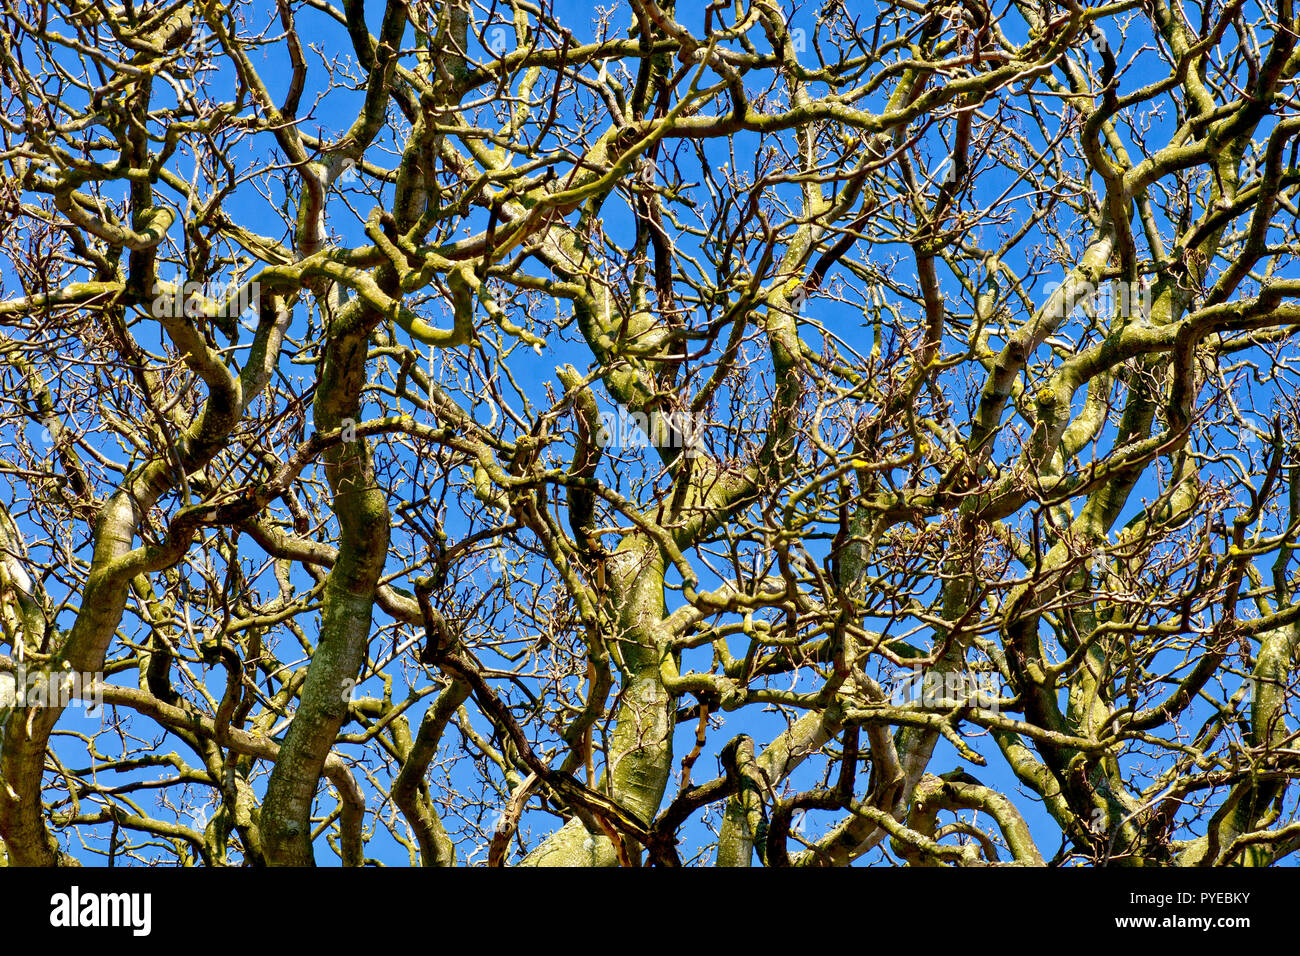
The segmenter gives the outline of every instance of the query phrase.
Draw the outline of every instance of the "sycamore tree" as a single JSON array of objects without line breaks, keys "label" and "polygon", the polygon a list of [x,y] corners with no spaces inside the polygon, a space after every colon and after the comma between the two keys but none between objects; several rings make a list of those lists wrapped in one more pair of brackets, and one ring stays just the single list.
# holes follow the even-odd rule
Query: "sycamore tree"
[{"label": "sycamore tree", "polygon": [[1298,30],[1292,3],[1130,0],[1089,7],[1058,0],[617,2],[597,7],[551,0],[5,0],[0,8],[0,860],[27,865],[94,863],[521,865],[1273,865],[1300,849],[1296,678],[1300,625],[1300,368]]}]

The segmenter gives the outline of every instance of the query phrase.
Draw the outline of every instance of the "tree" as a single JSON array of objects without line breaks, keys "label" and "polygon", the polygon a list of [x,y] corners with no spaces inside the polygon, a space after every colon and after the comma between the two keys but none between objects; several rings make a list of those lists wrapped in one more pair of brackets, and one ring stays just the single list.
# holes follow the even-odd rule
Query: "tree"
[{"label": "tree", "polygon": [[1300,398],[1291,352],[1299,332],[1297,30],[1292,4],[963,2],[620,4],[592,12],[536,0],[202,2],[4,3],[2,376],[0,840],[11,863],[197,861],[212,865],[394,862],[550,865],[1271,865],[1300,848],[1296,793]]}]

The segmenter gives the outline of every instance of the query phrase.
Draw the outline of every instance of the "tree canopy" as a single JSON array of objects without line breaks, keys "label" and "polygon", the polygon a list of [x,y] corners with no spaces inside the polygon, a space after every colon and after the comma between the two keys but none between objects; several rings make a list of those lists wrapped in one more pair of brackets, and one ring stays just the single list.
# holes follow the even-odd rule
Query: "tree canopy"
[{"label": "tree canopy", "polygon": [[0,10],[0,858],[16,864],[101,863],[515,865],[1273,865],[1300,849],[1296,692],[1300,626],[1300,369],[1298,28],[1293,4],[1183,0],[735,3],[369,0],[6,0]]}]

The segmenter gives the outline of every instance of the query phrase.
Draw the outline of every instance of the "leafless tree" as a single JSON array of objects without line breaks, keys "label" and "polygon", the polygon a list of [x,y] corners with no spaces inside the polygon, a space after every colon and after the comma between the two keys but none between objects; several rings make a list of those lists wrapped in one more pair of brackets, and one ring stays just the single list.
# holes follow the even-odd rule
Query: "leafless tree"
[{"label": "leafless tree", "polygon": [[0,34],[0,281],[0,858],[20,864],[171,862],[225,865],[398,862],[427,865],[1271,865],[1300,848],[1295,724],[1300,516],[1300,270],[1296,270],[1300,43],[1293,4],[1127,0],[1090,7],[1055,0],[679,4],[641,0],[577,11],[543,0],[3,1]]}]

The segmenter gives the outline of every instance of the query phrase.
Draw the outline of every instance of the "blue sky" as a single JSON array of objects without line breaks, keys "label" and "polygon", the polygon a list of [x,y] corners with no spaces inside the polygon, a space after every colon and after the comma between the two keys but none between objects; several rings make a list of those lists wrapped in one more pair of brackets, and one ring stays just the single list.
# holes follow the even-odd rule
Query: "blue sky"
[{"label": "blue sky", "polygon": [[[968,742],[990,762],[986,767],[968,766],[945,740],[938,743],[930,771],[941,772],[961,766],[991,786],[1015,794],[1045,857],[1051,857],[1060,841],[1058,828],[1024,788],[1016,781],[988,738],[974,737]],[[591,365],[590,351],[571,334],[547,332],[547,348],[542,356],[521,345],[514,347],[506,361],[519,391],[534,403],[544,403],[547,385],[558,391],[554,368],[570,362],[583,371]],[[814,323],[865,352],[875,343],[861,307],[847,294],[844,302],[815,297],[807,307],[804,328],[811,342],[820,338]],[[738,732],[750,733],[760,745],[785,728],[785,717],[751,707],[725,716],[722,728],[712,731],[694,774],[696,783],[716,775],[716,751]],[[349,205],[365,216],[371,202],[367,195],[376,186],[367,175],[333,192],[328,210],[328,225],[344,244],[365,244],[364,234]],[[232,217],[276,238],[283,237],[278,210],[283,198],[273,177],[268,199],[247,183],[228,202]],[[347,128],[361,100],[360,92],[332,90],[303,123],[305,131],[329,140]],[[351,48],[344,29],[326,18],[303,10],[299,23],[305,39],[326,53],[340,55]],[[915,267],[906,245],[880,243],[869,254],[899,287],[915,287]],[[710,142],[703,148],[706,164],[716,171],[739,157],[747,164],[764,144],[756,134],[739,134],[730,143]],[[643,479],[657,467],[650,449],[638,455],[630,451],[621,465],[607,464],[601,477],[620,487]],[[58,751],[70,764],[85,756],[81,739],[66,734],[91,731],[99,725],[74,709],[62,721]],[[1140,34],[1132,31],[1119,52],[1132,83],[1159,62]],[[612,199],[606,206],[605,232],[614,247],[630,247],[634,223],[625,203]],[[253,62],[278,97],[290,81],[283,48],[273,46]],[[1011,185],[1012,175],[989,156],[975,179],[975,199],[992,198]],[[560,4],[557,15],[581,41],[591,36],[590,9],[586,4]],[[388,863],[405,863],[407,851],[376,828],[376,837],[367,847],[368,854]],[[1144,501],[1159,493],[1153,469],[1140,483],[1117,527],[1141,510]],[[816,785],[825,769],[822,761],[812,759],[789,778],[790,787],[800,789]],[[1279,403],[1278,385],[1255,387],[1255,414],[1266,419]],[[268,138],[236,143],[229,154],[232,161],[247,161],[266,154]],[[937,166],[947,148],[941,129],[931,132],[921,146],[920,156]],[[161,351],[164,346],[158,326],[146,318],[132,327],[143,346]],[[295,362],[294,349],[288,349],[280,365],[287,379],[311,381],[312,367]],[[1161,146],[1174,122],[1169,115],[1149,117],[1148,141]],[[675,762],[694,745],[695,723],[686,721],[676,728]],[[470,530],[470,519],[451,508],[444,518],[445,528],[453,540]],[[545,302],[539,313],[530,316],[540,331],[568,317],[563,303],[557,316]],[[684,832],[683,848],[709,841],[704,825],[697,817]],[[525,827],[542,834],[552,826],[555,819],[532,810],[525,816]],[[485,554],[476,575],[485,590],[501,579]],[[224,686],[224,674],[219,668],[201,672],[212,696],[219,698]],[[474,786],[468,768],[462,763],[451,770],[450,786],[468,790]],[[704,648],[684,654],[683,666],[708,670],[710,653]],[[827,537],[808,536],[808,550],[818,560],[825,555],[830,528],[815,529]],[[1017,273],[1029,268],[1027,243],[1016,249],[1005,261]],[[306,339],[312,329],[305,309],[296,314],[292,338]],[[443,752],[474,747],[452,728],[443,741]],[[430,320],[443,327],[451,323],[446,308],[436,301],[427,305]],[[964,298],[952,276],[942,274],[944,290],[956,307]],[[174,738],[140,742],[141,749],[167,750],[181,746]],[[213,95],[230,84],[229,74],[214,63]],[[122,627],[127,635],[138,636],[142,626],[129,610]],[[985,247],[995,244],[994,227],[985,227],[973,239]],[[749,386],[769,385],[770,370],[760,364]],[[701,243],[688,235],[677,237],[683,251],[698,253]],[[828,815],[810,814],[805,826],[810,834],[829,820]],[[488,422],[494,411],[484,403],[472,409],[479,421]],[[681,14],[687,27],[699,29],[701,11]],[[419,461],[381,462],[382,469],[419,467]],[[259,556],[247,560],[249,580],[258,581],[254,571],[263,565]],[[383,684],[376,677],[361,686],[360,692],[378,693]],[[722,582],[700,566],[703,587],[714,586]],[[311,580],[300,570],[293,579],[301,591],[311,587]],[[483,215],[470,215],[465,224],[469,230],[483,228]],[[894,304],[915,318],[916,306],[894,297]],[[880,617],[866,621],[867,627],[901,626]],[[954,375],[950,382],[954,395],[970,389]],[[183,155],[176,160],[176,170],[187,177],[191,171]],[[1010,20],[1002,26],[1014,38],[1023,27]],[[1127,130],[1128,146],[1138,156],[1144,150]],[[379,802],[374,786],[364,783],[371,807]],[[372,25],[377,24],[380,7],[372,3],[367,13]],[[334,857],[321,846],[317,861],[328,865]],[[113,679],[132,684],[137,676],[128,670]],[[612,410],[615,404],[597,387],[604,409]],[[322,88],[309,85],[303,103],[309,102]],[[1103,449],[1114,437],[1111,426],[1100,437]],[[526,583],[513,586],[521,598],[532,593]],[[28,429],[29,441],[39,443],[39,425]],[[694,182],[707,171],[700,168],[682,178]],[[381,611],[376,610],[376,628],[390,624]],[[788,202],[797,201],[793,186],[781,191]],[[887,90],[862,105],[877,108]],[[669,610],[681,602],[680,594],[669,593]],[[491,729],[481,720],[474,729],[488,737]],[[929,636],[924,630],[911,639],[924,646]],[[258,553],[247,540],[240,549],[243,555]],[[261,583],[274,585],[269,570],[262,569]],[[1039,289],[1060,275],[1042,274]],[[721,405],[734,396],[725,387],[720,395]],[[309,633],[315,617],[308,614],[302,620]],[[362,417],[379,413],[379,405],[371,404]],[[319,83],[320,74],[313,69],[308,84]],[[333,801],[326,796],[320,803],[327,813]],[[380,190],[381,202],[391,198],[391,190]],[[415,724],[421,709],[418,705],[409,715]],[[410,579],[392,582],[409,590]],[[846,275],[829,275],[826,286]],[[955,338],[944,344],[955,349],[961,342]],[[898,265],[889,267],[890,256],[899,256]],[[371,161],[380,162],[380,153],[372,150]],[[493,665],[492,655],[484,654],[484,664]],[[392,145],[391,134],[377,146]],[[105,453],[116,456],[120,450],[106,447]],[[376,646],[371,656],[387,656]],[[967,412],[958,405],[958,421]],[[676,790],[672,783],[664,805]],[[1208,713],[1208,704],[1194,714]],[[70,625],[70,614],[59,623]],[[877,860],[873,853],[862,862]]]}]

